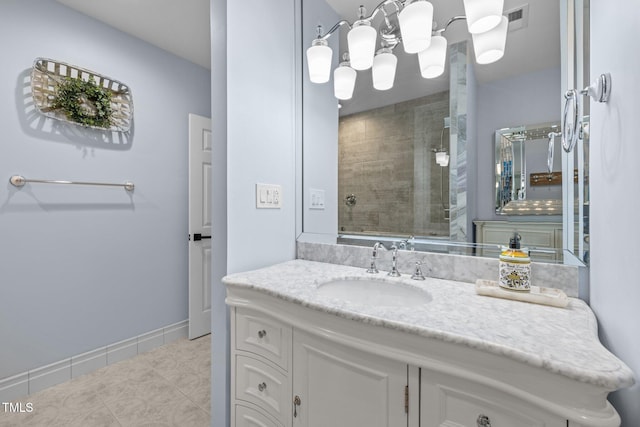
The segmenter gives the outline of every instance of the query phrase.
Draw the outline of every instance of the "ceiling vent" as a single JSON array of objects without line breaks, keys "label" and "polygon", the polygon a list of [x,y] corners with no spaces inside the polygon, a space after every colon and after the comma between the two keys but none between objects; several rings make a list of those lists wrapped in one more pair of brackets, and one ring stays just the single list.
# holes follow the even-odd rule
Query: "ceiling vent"
[{"label": "ceiling vent", "polygon": [[521,6],[505,11],[504,14],[508,19],[509,24],[508,27],[508,31],[511,32],[528,27],[529,9],[529,3]]}]

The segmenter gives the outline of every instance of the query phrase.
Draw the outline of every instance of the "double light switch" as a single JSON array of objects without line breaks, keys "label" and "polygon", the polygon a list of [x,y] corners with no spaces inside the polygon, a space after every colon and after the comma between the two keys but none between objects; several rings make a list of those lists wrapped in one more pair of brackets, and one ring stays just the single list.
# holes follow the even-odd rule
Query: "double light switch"
[{"label": "double light switch", "polygon": [[277,209],[281,208],[282,204],[282,188],[280,185],[268,184],[256,183],[256,208],[261,209]]}]

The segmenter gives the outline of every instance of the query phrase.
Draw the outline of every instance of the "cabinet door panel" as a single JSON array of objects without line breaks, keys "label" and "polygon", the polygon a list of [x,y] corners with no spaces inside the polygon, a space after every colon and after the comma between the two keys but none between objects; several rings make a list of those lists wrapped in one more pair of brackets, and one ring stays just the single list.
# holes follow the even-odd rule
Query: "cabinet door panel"
[{"label": "cabinet door panel", "polygon": [[407,365],[399,362],[390,361],[314,337],[294,330],[294,365],[293,375],[294,387],[293,394],[300,397],[300,405],[296,408],[295,427],[352,427],[356,426],[379,427],[399,427],[407,425],[407,417],[404,410],[404,392],[407,382]]}]

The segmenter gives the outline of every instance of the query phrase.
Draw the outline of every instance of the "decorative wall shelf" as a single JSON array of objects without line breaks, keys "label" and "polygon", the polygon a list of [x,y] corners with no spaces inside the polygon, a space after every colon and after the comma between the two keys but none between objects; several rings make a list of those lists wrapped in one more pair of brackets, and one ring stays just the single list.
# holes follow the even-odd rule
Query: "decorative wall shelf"
[{"label": "decorative wall shelf", "polygon": [[544,172],[538,173],[530,173],[530,181],[529,185],[533,187],[534,186],[562,185],[562,172],[550,172],[552,173]]},{"label": "decorative wall shelf", "polygon": [[[530,173],[530,181],[529,185],[533,187],[534,186],[562,185],[562,172],[554,172],[550,173],[546,172],[540,172],[538,173]],[[579,176],[577,168],[574,171],[574,183],[578,183]],[[588,184],[588,176],[584,177],[585,184]]]},{"label": "decorative wall shelf", "polygon": [[[131,92],[128,86],[121,82],[89,70],[47,58],[36,58],[33,65],[31,75],[31,89],[36,109],[45,116],[58,120],[65,121],[80,126],[106,131],[128,132],[133,120],[133,104]],[[54,104],[60,87],[67,79],[77,79],[86,82],[93,81],[97,87],[111,94],[110,104],[111,108],[110,127],[103,127],[86,125],[70,119],[63,110],[54,108]],[[90,114],[95,105],[80,95],[79,101],[84,109]]]}]

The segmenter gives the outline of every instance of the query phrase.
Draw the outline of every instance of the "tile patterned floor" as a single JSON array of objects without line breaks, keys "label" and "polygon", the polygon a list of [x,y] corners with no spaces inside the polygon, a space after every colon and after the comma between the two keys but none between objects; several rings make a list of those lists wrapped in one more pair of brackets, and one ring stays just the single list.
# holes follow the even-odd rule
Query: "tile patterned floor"
[{"label": "tile patterned floor", "polygon": [[206,336],[193,341],[183,339],[127,360],[109,366],[18,400],[25,407],[26,403],[31,402],[34,410],[29,413],[7,413],[0,406],[0,427],[18,426],[51,427],[98,427],[143,426],[208,427],[210,423],[210,373],[211,369],[210,336]]}]

